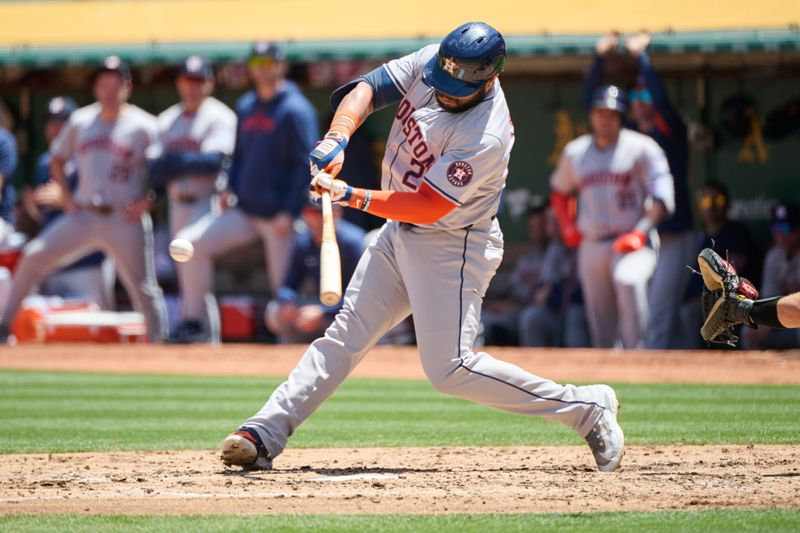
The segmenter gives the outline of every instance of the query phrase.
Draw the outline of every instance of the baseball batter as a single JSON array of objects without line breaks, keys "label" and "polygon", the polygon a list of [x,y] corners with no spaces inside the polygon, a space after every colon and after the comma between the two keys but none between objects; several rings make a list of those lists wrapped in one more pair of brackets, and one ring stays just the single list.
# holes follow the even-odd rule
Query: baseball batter
[{"label": "baseball batter", "polygon": [[[626,102],[623,93],[616,86],[601,86],[595,93],[590,114],[592,132],[568,143],[551,178],[553,207],[566,245],[579,245],[578,270],[594,347],[612,347],[620,339],[624,349],[643,346],[648,316],[647,283],[655,267],[655,254],[647,244],[655,235],[653,228],[669,213],[674,212],[674,186],[668,163],[663,151],[652,138],[621,127]],[[578,193],[577,228],[568,206],[573,193]]]},{"label": "baseball batter", "polygon": [[[94,91],[97,102],[74,112],[51,146],[51,176],[62,188],[65,214],[26,246],[15,276],[14,285],[0,324],[4,328],[10,325],[23,299],[39,281],[54,271],[93,251],[101,250],[114,261],[117,271],[137,310],[144,314],[148,338],[155,341],[164,338],[166,323],[163,296],[155,277],[152,224],[148,211],[152,200],[146,193],[148,151],[157,139],[156,118],[137,107],[127,103],[131,87],[130,69],[117,56],[107,57],[94,77]],[[66,180],[64,165],[75,157],[79,179],[75,192],[71,193]]]},{"label": "baseball batter", "polygon": [[[218,184],[217,179],[225,161],[233,152],[237,116],[229,107],[210,95],[213,89],[213,71],[211,65],[201,57],[192,56],[187,58],[178,75],[176,85],[181,101],[165,110],[158,116],[160,155],[152,167],[153,180],[161,184],[165,182],[168,192],[170,233],[173,238],[182,229],[196,222],[216,208],[214,198]],[[187,263],[176,263],[182,305],[181,322],[173,338],[177,342],[204,341],[219,342],[219,316],[213,299],[205,299],[200,291],[190,290],[186,281]],[[204,324],[191,315],[192,310],[204,304],[208,307],[205,320],[213,324]]]},{"label": "baseball batter", "polygon": [[[329,189],[334,201],[387,219],[375,241],[367,248],[346,291],[343,308],[323,337],[313,342],[286,381],[276,389],[262,409],[222,443],[222,462],[250,468],[267,468],[283,450],[291,433],[329,397],[383,334],[413,312],[421,363],[432,385],[440,391],[511,412],[539,416],[565,424],[587,439],[600,471],[616,470],[623,455],[624,436],[616,420],[618,403],[614,391],[606,385],[563,386],[473,350],[484,293],[503,256],[503,238],[496,217],[515,133],[498,76],[505,61],[505,43],[500,33],[482,22],[464,24],[446,36],[440,45],[430,45],[410,55],[392,61],[337,90],[331,99],[336,111],[330,130],[311,154],[312,172],[326,170],[311,181],[316,194]],[[349,137],[371,112],[398,102],[382,166],[382,190],[364,190],[330,178],[341,164]]]}]

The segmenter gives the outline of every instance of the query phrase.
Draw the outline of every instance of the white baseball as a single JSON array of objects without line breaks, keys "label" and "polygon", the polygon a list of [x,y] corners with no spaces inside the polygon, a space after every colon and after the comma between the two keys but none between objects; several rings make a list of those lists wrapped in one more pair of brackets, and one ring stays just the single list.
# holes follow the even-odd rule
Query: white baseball
[{"label": "white baseball", "polygon": [[186,239],[176,238],[171,241],[169,245],[169,254],[176,262],[187,262],[192,258],[194,251],[192,243]]}]

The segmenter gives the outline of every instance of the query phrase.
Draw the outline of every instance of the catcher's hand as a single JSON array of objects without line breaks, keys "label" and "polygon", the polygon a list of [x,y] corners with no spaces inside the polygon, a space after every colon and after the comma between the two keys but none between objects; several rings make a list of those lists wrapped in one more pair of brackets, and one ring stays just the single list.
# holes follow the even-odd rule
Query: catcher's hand
[{"label": "catcher's hand", "polygon": [[728,344],[734,347],[739,338],[732,332],[735,326],[743,323],[751,327],[756,327],[749,321],[749,314],[753,304],[753,300],[758,297],[758,292],[749,280],[739,276],[733,266],[709,248],[705,248],[698,256],[698,262],[704,285],[702,299],[704,322],[701,328],[701,334],[705,341]]}]

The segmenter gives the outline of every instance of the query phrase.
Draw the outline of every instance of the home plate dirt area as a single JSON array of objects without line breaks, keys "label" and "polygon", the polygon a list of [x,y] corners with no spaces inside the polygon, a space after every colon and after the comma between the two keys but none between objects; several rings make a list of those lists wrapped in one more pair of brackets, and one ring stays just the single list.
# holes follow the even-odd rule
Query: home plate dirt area
[{"label": "home plate dirt area", "polygon": [[[767,508],[796,507],[800,501],[800,445],[628,446],[621,470],[611,474],[597,473],[587,446],[287,449],[270,472],[246,472],[221,465],[214,450],[0,455],[0,515],[38,513],[141,514],[356,514],[522,512],[573,512],[721,508]],[[800,383],[800,357],[759,353],[639,353],[503,349],[491,353],[558,380],[631,382]],[[195,347],[149,347],[142,351],[119,347],[19,347],[0,355],[0,368],[198,374],[285,375],[303,351],[297,347],[234,346],[212,350]],[[363,377],[423,378],[414,348],[378,348],[354,373]]]},{"label": "home plate dirt area", "polygon": [[800,446],[689,446],[629,447],[622,470],[609,475],[594,471],[587,447],[553,446],[548,447],[303,449],[288,449],[276,463],[276,471],[247,473],[223,467],[213,452],[205,451],[13,455],[0,456],[0,474],[3,480],[0,495],[0,514],[35,513],[145,514],[343,514],[519,512],[571,512],[719,508],[764,508],[797,506],[800,489]]}]

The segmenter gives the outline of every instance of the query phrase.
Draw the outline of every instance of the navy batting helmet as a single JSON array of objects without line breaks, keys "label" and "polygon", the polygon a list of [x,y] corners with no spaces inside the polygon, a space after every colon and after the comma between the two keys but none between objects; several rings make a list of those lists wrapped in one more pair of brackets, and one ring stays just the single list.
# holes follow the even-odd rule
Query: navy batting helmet
[{"label": "navy batting helmet", "polygon": [[460,26],[447,35],[442,41],[437,55],[426,64],[423,73],[425,83],[444,94],[454,97],[464,97],[475,93],[491,78],[496,74],[502,72],[506,55],[506,46],[502,35],[492,27],[482,22],[470,22]]},{"label": "navy batting helmet", "polygon": [[71,97],[65,97],[59,96],[51,99],[48,103],[45,113],[45,121],[52,120],[57,120],[65,123],[69,117],[77,108],[76,102]]},{"label": "navy batting helmet", "polygon": [[625,113],[627,105],[625,96],[623,91],[616,86],[612,85],[605,85],[597,88],[593,94],[591,109],[608,109],[622,113]]}]

